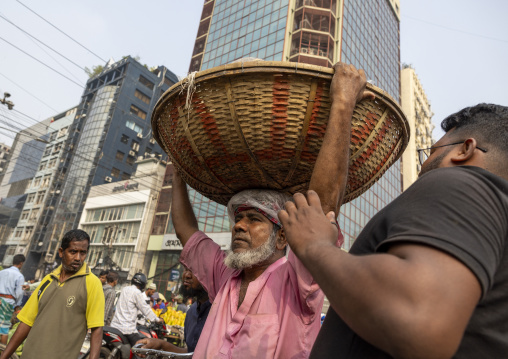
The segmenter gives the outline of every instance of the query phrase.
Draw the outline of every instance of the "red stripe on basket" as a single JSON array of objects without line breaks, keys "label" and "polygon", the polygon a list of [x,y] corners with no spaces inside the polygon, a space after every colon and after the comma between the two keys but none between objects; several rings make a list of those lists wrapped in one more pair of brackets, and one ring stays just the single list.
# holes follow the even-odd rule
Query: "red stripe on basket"
[{"label": "red stripe on basket", "polygon": [[323,123],[321,124],[317,123],[317,116],[319,113],[320,108],[322,104],[323,87],[323,83],[319,82],[316,89],[316,93],[309,123],[309,126],[305,140],[302,150],[301,157],[302,161],[314,163],[317,158],[317,154],[310,151],[311,148],[310,143],[319,140],[323,138],[326,131],[326,127],[327,123]]},{"label": "red stripe on basket", "polygon": [[284,75],[279,76],[275,76],[274,82],[272,88],[272,121],[270,129],[270,148],[259,150],[254,152],[256,156],[260,161],[269,160],[274,160],[274,161],[293,158],[295,153],[294,149],[288,149],[284,147],[286,140],[286,129],[288,117],[288,113],[290,86],[288,76]]},{"label": "red stripe on basket", "polygon": [[375,127],[376,123],[378,122],[379,116],[372,112],[368,112],[364,119],[365,123],[361,125],[359,124],[351,129],[351,141],[355,146],[360,145],[365,142],[365,141]]},{"label": "red stripe on basket", "polygon": [[380,163],[370,171],[369,175],[359,178],[357,174],[362,172],[357,169],[364,166],[368,157],[374,153],[381,144],[386,145],[387,143],[385,139],[389,128],[393,125],[393,120],[389,117],[385,123],[371,143],[365,150],[363,154],[350,166],[349,170],[348,185],[354,190],[359,188],[369,181],[373,177],[377,174],[389,159],[392,153],[397,145],[397,141],[391,141],[392,145]]},{"label": "red stripe on basket", "polygon": [[221,152],[226,156],[228,155],[228,151],[222,140],[218,126],[216,121],[209,109],[202,100],[199,95],[195,93],[193,97],[192,102],[193,107],[196,114],[199,118],[202,124],[204,131],[208,137],[211,145],[217,150]]},{"label": "red stripe on basket", "polygon": [[201,174],[194,171],[191,169],[202,168],[199,160],[194,152],[190,143],[179,128],[181,126],[180,121],[186,121],[186,117],[181,118],[177,109],[184,107],[185,101],[181,98],[177,97],[170,108],[169,115],[168,133],[165,133],[166,137],[166,143],[170,143],[171,155],[173,156],[175,163],[179,163],[191,177],[199,177]]}]

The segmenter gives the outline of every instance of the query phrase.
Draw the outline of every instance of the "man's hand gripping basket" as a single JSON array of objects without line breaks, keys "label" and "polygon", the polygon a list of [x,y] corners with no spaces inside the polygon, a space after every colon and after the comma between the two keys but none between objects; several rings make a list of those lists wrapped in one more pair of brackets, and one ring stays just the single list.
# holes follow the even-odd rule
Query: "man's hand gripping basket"
[{"label": "man's hand gripping basket", "polygon": [[[221,204],[226,204],[232,195],[247,188],[270,188],[291,194],[306,191],[325,132],[329,116],[330,106],[329,88],[333,74],[332,69],[312,65],[283,62],[256,61],[225,65],[200,72],[181,81],[165,92],[158,102],[152,116],[153,136],[168,154],[184,180],[193,188],[205,196]],[[363,101],[356,106],[352,123],[352,134],[350,146],[350,162],[345,203],[359,196],[372,186],[401,155],[407,144],[409,136],[409,126],[399,106],[387,93],[369,83],[367,89],[376,94],[376,100]]]}]

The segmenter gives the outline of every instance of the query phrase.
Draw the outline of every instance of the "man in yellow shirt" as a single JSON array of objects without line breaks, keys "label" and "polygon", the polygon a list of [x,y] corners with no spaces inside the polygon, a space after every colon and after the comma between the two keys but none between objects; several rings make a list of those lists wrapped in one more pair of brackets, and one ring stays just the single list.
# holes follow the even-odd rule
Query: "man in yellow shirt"
[{"label": "man in yellow shirt", "polygon": [[23,350],[23,359],[30,359],[77,358],[86,334],[87,329],[91,329],[91,344],[90,359],[98,359],[102,340],[102,328],[104,324],[104,296],[100,280],[93,274],[88,266],[84,261],[88,252],[90,241],[88,234],[81,230],[71,230],[64,235],[59,252],[62,262],[61,266],[45,277],[17,317],[21,322],[0,359],[7,359],[27,337]]}]

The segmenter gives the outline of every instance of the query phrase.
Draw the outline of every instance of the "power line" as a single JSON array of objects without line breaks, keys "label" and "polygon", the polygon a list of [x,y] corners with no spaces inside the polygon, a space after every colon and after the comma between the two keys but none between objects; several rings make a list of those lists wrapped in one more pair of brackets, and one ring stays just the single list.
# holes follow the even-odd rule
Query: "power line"
[{"label": "power line", "polygon": [[78,83],[60,72],[48,65],[43,62],[35,57],[26,52],[10,42],[1,37],[0,38],[0,39],[17,49],[25,54],[38,62],[43,65],[67,79],[72,82],[78,86],[82,88],[86,88],[83,85]]},{"label": "power line", "polygon": [[16,1],[34,14],[43,20],[51,26],[67,37],[80,46],[95,56],[99,59],[104,62],[108,62],[99,56],[73,38],[63,31],[61,30],[50,22],[21,2],[22,1],[17,0]]},{"label": "power line", "polygon": [[422,22],[427,24],[445,29],[452,31],[461,33],[469,35],[483,38],[495,41],[506,43],[508,43],[508,40],[500,39],[487,36],[462,30],[445,26],[424,20],[405,15],[402,17],[417,21]]},{"label": "power line", "polygon": [[40,43],[49,49],[62,57],[80,69],[84,71],[85,71],[85,69],[67,57],[51,47],[21,28],[0,14],[0,17],[14,26],[27,35]]},{"label": "power line", "polygon": [[[58,112],[59,111],[55,109],[39,98],[31,93],[27,90],[22,87],[18,84],[13,81],[3,74],[1,72],[0,75],[6,79],[34,98],[40,102],[45,105],[52,110],[56,112]],[[14,111],[16,111],[15,109]]]}]

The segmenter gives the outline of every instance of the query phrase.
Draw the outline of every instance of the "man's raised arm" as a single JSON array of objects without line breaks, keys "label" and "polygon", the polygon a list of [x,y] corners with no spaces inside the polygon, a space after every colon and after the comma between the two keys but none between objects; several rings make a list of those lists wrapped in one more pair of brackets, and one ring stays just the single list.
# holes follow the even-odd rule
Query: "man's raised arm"
[{"label": "man's raised arm", "polygon": [[309,185],[309,189],[316,191],[319,195],[324,212],[333,211],[337,214],[344,197],[349,165],[349,151],[351,136],[351,121],[356,103],[366,98],[374,98],[374,94],[365,90],[366,86],[366,77],[363,70],[356,70],[355,66],[338,63],[334,65],[335,72],[330,88],[331,106],[330,115],[322,146],[318,155]]},{"label": "man's raised arm", "polygon": [[176,234],[183,246],[184,246],[192,235],[199,230],[198,224],[190,203],[186,185],[178,173],[175,168],[173,175],[173,189],[171,213],[172,219]]}]

